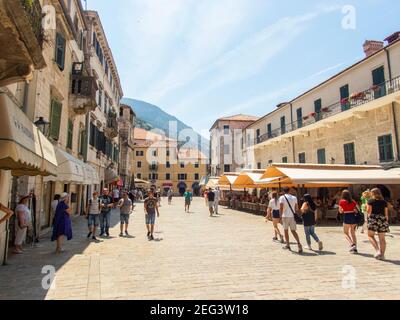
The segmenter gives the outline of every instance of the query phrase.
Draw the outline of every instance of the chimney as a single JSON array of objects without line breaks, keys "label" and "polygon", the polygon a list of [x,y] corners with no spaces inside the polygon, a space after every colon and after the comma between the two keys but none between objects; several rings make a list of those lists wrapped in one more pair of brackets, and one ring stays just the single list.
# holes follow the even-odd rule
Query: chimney
[{"label": "chimney", "polygon": [[368,57],[379,51],[384,48],[384,42],[380,41],[370,40],[368,40],[364,43],[363,48],[367,58]]},{"label": "chimney", "polygon": [[396,32],[394,33],[385,39],[386,40],[383,40],[388,42],[388,46],[389,45],[394,42],[400,39],[400,32]]}]

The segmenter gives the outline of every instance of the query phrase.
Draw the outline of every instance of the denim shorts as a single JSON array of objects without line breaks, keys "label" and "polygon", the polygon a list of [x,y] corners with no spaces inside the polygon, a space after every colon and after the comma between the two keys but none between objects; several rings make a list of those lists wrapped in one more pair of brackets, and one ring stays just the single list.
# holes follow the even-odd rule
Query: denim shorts
[{"label": "denim shorts", "polygon": [[156,214],[154,213],[150,214],[146,214],[145,217],[147,226],[148,225],[153,225],[155,224]]},{"label": "denim shorts", "polygon": [[120,220],[121,224],[129,224],[129,220],[130,216],[129,214],[122,214],[121,212],[120,216]]},{"label": "denim shorts", "polygon": [[273,219],[280,219],[280,210],[274,210],[273,209],[272,214]]},{"label": "denim shorts", "polygon": [[95,227],[99,226],[99,214],[89,214],[88,217],[88,226],[90,227],[97,226]]},{"label": "denim shorts", "polygon": [[345,213],[344,216],[344,224],[347,225],[356,225],[357,223],[356,215],[353,213]]}]

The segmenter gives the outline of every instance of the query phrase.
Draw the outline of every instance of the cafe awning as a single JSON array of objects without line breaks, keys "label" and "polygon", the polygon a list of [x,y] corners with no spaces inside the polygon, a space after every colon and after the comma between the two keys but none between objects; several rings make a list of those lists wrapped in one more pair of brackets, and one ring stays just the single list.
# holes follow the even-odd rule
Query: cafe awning
[{"label": "cafe awning", "polygon": [[118,174],[115,170],[110,169],[106,169],[105,176],[105,183],[108,184],[112,184],[117,183],[120,179],[119,175]]},{"label": "cafe awning", "polygon": [[56,177],[50,177],[45,179],[45,181],[54,181],[67,183],[86,184],[91,184],[90,181],[85,181],[88,177],[85,171],[85,164],[80,160],[76,158],[62,149],[56,148],[56,157],[58,162],[57,175]]},{"label": "cafe awning", "polygon": [[265,172],[259,180],[275,178],[278,178],[278,182],[309,187],[318,186],[326,186],[328,187],[365,184],[369,185],[378,184],[385,184],[389,185],[396,184],[400,184],[400,175],[386,171],[381,166],[358,166],[336,165],[319,165],[297,164],[274,164],[267,168]]},{"label": "cafe awning", "polygon": [[44,136],[25,114],[11,99],[6,93],[0,93],[0,118],[2,121],[0,128],[0,169],[7,170],[11,170],[13,176],[34,176],[38,175],[47,176],[56,174],[57,162],[53,145]]},{"label": "cafe awning", "polygon": [[84,183],[86,185],[96,185],[100,184],[100,180],[99,175],[96,169],[91,165],[87,163],[83,163],[84,172],[85,176]]},{"label": "cafe awning", "polygon": [[243,188],[241,189],[248,188],[258,188],[260,187],[256,185],[256,181],[260,180],[262,176],[264,171],[262,170],[244,170],[238,177],[235,181],[233,185],[233,187],[238,188]]},{"label": "cafe awning", "polygon": [[215,177],[211,177],[211,179],[210,177],[206,186],[206,188],[211,188],[213,189],[218,187],[219,178]]},{"label": "cafe awning", "polygon": [[220,177],[219,182],[218,182],[220,186],[232,186],[237,179],[239,177],[240,173],[227,173]]}]

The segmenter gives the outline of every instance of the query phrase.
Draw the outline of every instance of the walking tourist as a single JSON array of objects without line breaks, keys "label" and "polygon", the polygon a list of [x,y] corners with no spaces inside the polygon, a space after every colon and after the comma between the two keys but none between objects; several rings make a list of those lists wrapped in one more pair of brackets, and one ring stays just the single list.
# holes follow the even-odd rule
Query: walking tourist
[{"label": "walking tourist", "polygon": [[1,218],[0,221],[0,225],[11,218],[14,214],[14,212],[12,210],[5,206],[1,203],[0,204],[0,211],[4,212],[6,215]]},{"label": "walking tourist", "polygon": [[190,212],[190,207],[193,197],[193,195],[191,191],[189,190],[191,189],[187,189],[185,193],[184,192],[185,208],[185,212]]},{"label": "walking tourist", "polygon": [[297,197],[289,193],[291,192],[290,188],[286,187],[284,189],[284,195],[280,197],[280,212],[285,235],[286,245],[283,249],[291,250],[290,243],[289,232],[289,228],[292,233],[294,237],[297,242],[299,254],[303,253],[303,249],[297,232],[297,224],[295,219],[295,215],[299,210]]},{"label": "walking tourist", "polygon": [[120,236],[121,238],[124,234],[124,225],[125,227],[125,236],[129,236],[128,230],[129,222],[130,215],[132,214],[134,206],[131,200],[130,198],[129,200],[128,194],[127,192],[123,192],[123,198],[121,199],[120,200],[118,204],[118,208],[120,208]]},{"label": "walking tourist", "polygon": [[363,192],[361,199],[361,209],[363,216],[364,214],[365,223],[362,228],[361,231],[362,235],[367,229],[368,231],[368,218],[367,205],[372,196],[370,190],[365,190],[367,191]]},{"label": "walking tourist", "polygon": [[28,195],[21,198],[15,210],[16,215],[15,232],[15,241],[14,243],[15,247],[13,252],[16,254],[20,254],[24,252],[22,246],[26,239],[28,228],[30,228],[32,223],[31,213],[28,206],[31,197],[32,196]]},{"label": "walking tourist", "polygon": [[97,190],[93,192],[93,196],[89,201],[86,212],[87,212],[88,226],[89,232],[87,236],[87,238],[93,237],[91,239],[97,241],[96,234],[96,229],[99,225],[100,219],[100,201]]},{"label": "walking tourist", "polygon": [[116,186],[113,190],[113,202],[116,203],[120,200],[120,191]]},{"label": "walking tourist", "polygon": [[57,207],[59,203],[60,199],[61,196],[58,194],[56,195],[55,195],[53,200],[51,204],[52,216],[54,217]]},{"label": "walking tourist", "polygon": [[110,236],[109,232],[111,216],[111,212],[112,208],[114,208],[113,200],[109,194],[109,189],[105,188],[104,187],[102,195],[100,198],[100,210],[101,208],[100,217],[100,237],[103,237],[105,234],[108,238]]},{"label": "walking tourist", "polygon": [[276,191],[271,194],[272,198],[269,202],[268,208],[267,211],[267,220],[269,220],[273,222],[274,230],[275,235],[274,236],[273,241],[279,241],[279,239],[282,244],[284,244],[284,238],[279,229],[279,223],[281,223],[280,209],[279,196],[277,192]]},{"label": "walking tourist", "polygon": [[214,190],[215,197],[214,204],[214,212],[217,216],[219,213],[219,207],[220,195],[220,191],[218,187]]},{"label": "walking tourist", "polygon": [[154,195],[154,190],[150,190],[147,197],[144,202],[145,217],[147,230],[147,236],[149,241],[153,241],[154,239],[154,231],[156,216],[156,212],[158,217],[160,216],[157,200]]},{"label": "walking tourist", "polygon": [[214,213],[214,208],[215,194],[211,188],[210,188],[207,193],[208,206],[209,206],[210,217],[212,217]]},{"label": "walking tourist", "polygon": [[[368,236],[371,243],[376,252],[374,257],[378,260],[385,260],[386,244],[386,233],[390,232],[389,225],[389,211],[387,202],[384,199],[380,190],[376,188],[371,191],[371,198],[368,202],[367,206],[368,218]],[[379,245],[375,238],[376,232],[378,235]]]},{"label": "walking tourist", "polygon": [[168,200],[168,204],[171,205],[172,203],[173,196],[173,192],[172,188],[169,188],[167,194]]},{"label": "walking tourist", "polygon": [[308,249],[312,251],[312,246],[311,237],[318,243],[319,251],[323,251],[323,244],[320,240],[315,231],[315,228],[317,219],[317,215],[316,211],[317,207],[311,195],[307,194],[303,196],[305,201],[303,204],[301,210],[303,220],[304,224],[304,227]]},{"label": "walking tourist", "polygon": [[161,191],[159,188],[156,193],[157,203],[158,201],[158,206],[161,207],[161,200],[162,196]]},{"label": "walking tourist", "polygon": [[65,236],[69,242],[72,238],[72,225],[70,217],[71,213],[71,210],[69,206],[69,200],[70,198],[68,193],[63,193],[61,196],[60,201],[57,207],[54,222],[52,236],[51,241],[57,241],[56,252],[58,254],[63,252],[62,243],[63,245],[63,239]]},{"label": "walking tourist", "polygon": [[357,245],[356,231],[357,225],[357,221],[356,217],[357,209],[357,203],[353,199],[351,193],[347,190],[342,191],[342,199],[339,203],[339,211],[344,217],[344,233],[347,240],[350,246],[350,253],[358,254]]},{"label": "walking tourist", "polygon": [[208,190],[206,190],[204,191],[204,195],[205,203],[206,207],[208,207]]}]

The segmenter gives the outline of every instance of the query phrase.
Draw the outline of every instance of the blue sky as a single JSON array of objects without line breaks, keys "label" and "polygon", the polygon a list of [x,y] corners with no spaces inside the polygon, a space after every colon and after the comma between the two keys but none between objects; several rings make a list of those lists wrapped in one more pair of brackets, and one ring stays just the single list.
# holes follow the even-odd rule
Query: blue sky
[{"label": "blue sky", "polygon": [[[99,11],[121,78],[125,96],[155,104],[177,117],[205,136],[213,123],[219,117],[241,113],[262,116],[274,109],[278,103],[289,100],[364,57],[362,45],[366,39],[380,40],[400,29],[398,22],[400,2],[391,0],[326,1],[302,0],[154,0],[88,0],[88,9]],[[345,16],[342,10],[346,4],[355,7],[355,29],[342,29],[342,21]]]}]

